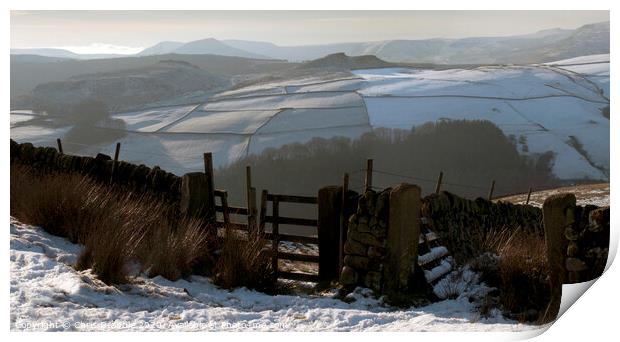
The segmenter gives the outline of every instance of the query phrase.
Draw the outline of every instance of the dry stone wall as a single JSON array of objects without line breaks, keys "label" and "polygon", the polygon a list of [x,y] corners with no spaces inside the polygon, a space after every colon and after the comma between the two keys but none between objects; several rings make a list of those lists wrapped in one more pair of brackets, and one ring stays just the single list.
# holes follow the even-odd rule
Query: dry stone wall
[{"label": "dry stone wall", "polygon": [[357,211],[349,217],[348,224],[347,238],[344,247],[344,264],[340,276],[340,283],[347,287],[362,286],[381,292],[384,281],[383,277],[384,263],[386,256],[386,242],[389,220],[389,201],[390,189],[388,188],[378,193],[371,190],[367,191],[359,197]]},{"label": "dry stone wall", "polygon": [[[11,139],[10,143],[11,163],[17,163],[35,168],[42,171],[63,171],[78,172],[101,181],[109,181],[112,173],[112,161],[110,156],[99,154],[95,157],[80,156],[61,154],[53,147],[35,147],[30,143],[19,144]],[[119,160],[116,167],[114,183],[128,186],[137,191],[147,191],[157,194],[165,195],[167,199],[176,202],[180,200],[181,188],[181,178],[165,171],[156,166],[152,168],[142,165],[137,165]]]},{"label": "dry stone wall", "polygon": [[609,250],[610,228],[610,207],[599,208],[595,206],[575,206],[573,214],[575,223],[565,228],[564,235],[567,241],[565,265],[566,274],[565,283],[576,283],[588,281],[597,278],[603,273],[607,260]]},{"label": "dry stone wall", "polygon": [[524,232],[539,234],[542,238],[544,232],[542,221],[542,209],[527,205],[520,205],[504,202],[493,202],[480,198],[473,200],[464,199],[446,191],[436,194],[432,194],[422,199],[422,216],[431,221],[433,227],[446,246],[455,257],[463,257],[476,256],[477,250],[476,241],[482,241],[488,232],[494,229],[520,229]]}]

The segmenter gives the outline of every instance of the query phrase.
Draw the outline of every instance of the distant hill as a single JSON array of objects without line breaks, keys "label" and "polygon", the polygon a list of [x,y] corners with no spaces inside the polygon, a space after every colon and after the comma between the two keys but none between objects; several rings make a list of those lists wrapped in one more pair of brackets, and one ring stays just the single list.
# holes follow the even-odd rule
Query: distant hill
[{"label": "distant hill", "polygon": [[76,59],[95,59],[110,58],[123,57],[127,55],[115,54],[80,54],[69,51],[69,50],[53,48],[26,48],[24,49],[11,49],[10,52],[11,55],[35,55],[47,57],[65,58]]},{"label": "distant hill", "polygon": [[188,93],[197,91],[205,93],[219,91],[230,85],[228,79],[215,75],[187,62],[169,60],[142,67],[75,76],[63,81],[45,83],[37,86],[30,94],[31,102],[40,108],[47,110],[54,110],[61,113],[65,112],[71,107],[88,100],[96,100],[104,102],[113,110],[119,110],[154,102],[174,98]]},{"label": "distant hill", "polygon": [[259,58],[270,59],[270,57],[246,51],[232,47],[217,40],[212,38],[194,41],[184,44],[171,52],[173,53],[184,54],[209,54],[229,56],[252,58]]},{"label": "distant hill", "polygon": [[185,44],[181,42],[168,41],[164,41],[143,50],[136,55],[141,56],[158,55],[171,53],[175,50]]},{"label": "distant hill", "polygon": [[351,56],[374,55],[386,61],[393,62],[451,64],[480,64],[513,63],[517,64],[538,63],[584,55],[609,53],[609,22],[584,25],[576,30],[550,29],[530,34],[504,37],[477,37],[457,39],[393,40],[369,42],[295,46],[279,46],[270,43],[235,40],[223,41],[230,46],[271,57],[296,61],[312,60],[330,54],[341,52]]},{"label": "distant hill", "polygon": [[84,74],[104,73],[119,70],[138,68],[151,65],[162,60],[175,60],[188,62],[200,68],[219,76],[232,77],[239,75],[246,75],[269,73],[280,70],[292,68],[297,65],[277,60],[251,59],[246,58],[212,55],[189,55],[167,54],[149,56],[86,60],[64,59],[27,55],[11,55],[11,94],[12,104],[15,97],[28,94],[38,85],[49,82],[64,81],[71,77]]},{"label": "distant hill", "polygon": [[308,62],[304,63],[297,67],[298,69],[319,68],[340,69],[347,70],[358,69],[373,68],[390,67],[395,65],[393,63],[389,63],[371,55],[357,56],[350,57],[343,53],[336,53]]},{"label": "distant hill", "polygon": [[[609,53],[610,22],[603,22],[583,26],[573,30],[554,28],[523,35],[500,37],[475,37],[456,39],[390,40],[382,41],[290,46],[281,46],[268,42],[237,40],[219,40],[210,38],[187,42],[163,41],[132,56],[146,56],[168,54],[205,54],[262,59],[281,59],[297,62],[314,60],[331,54],[342,53],[351,56],[373,55],[385,61],[399,63],[476,64],[517,64],[540,63],[586,55]],[[25,54],[78,59],[109,58],[122,58],[128,55],[91,55],[77,54],[63,49],[13,49],[10,54]]]}]

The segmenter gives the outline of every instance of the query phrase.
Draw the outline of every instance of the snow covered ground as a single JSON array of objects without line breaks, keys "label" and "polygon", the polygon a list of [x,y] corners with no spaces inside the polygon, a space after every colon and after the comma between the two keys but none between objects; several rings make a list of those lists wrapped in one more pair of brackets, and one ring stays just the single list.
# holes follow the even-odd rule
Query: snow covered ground
[{"label": "snow covered ground", "polygon": [[[250,154],[259,153],[265,149],[295,142],[305,142],[314,137],[346,136],[353,139],[378,127],[408,128],[442,119],[483,119],[492,121],[507,135],[519,141],[517,148],[524,154],[537,154],[552,150],[555,154],[554,174],[563,179],[609,179],[610,132],[609,119],[602,115],[602,108],[609,106],[609,55],[594,55],[543,64],[525,65],[486,66],[437,70],[431,69],[392,68],[357,70],[352,75],[326,80],[319,77],[307,77],[249,86],[217,94],[205,103],[146,109],[129,113],[118,113],[114,117],[125,121],[127,134],[122,140],[121,159],[159,166],[178,175],[202,169],[202,152],[214,152],[214,167],[222,166]],[[17,141],[54,146],[56,137],[62,138],[69,128],[45,128],[28,125],[23,111],[11,114],[11,137]],[[99,146],[85,146],[79,153],[91,155],[98,152],[113,153],[115,141]]]},{"label": "snow covered ground", "polygon": [[[600,184],[596,184],[582,185],[558,188],[555,189],[532,192],[529,204],[538,207],[542,207],[545,199],[554,194],[567,193],[572,193],[576,195],[577,205],[593,205],[601,207],[610,206],[610,183],[602,183]],[[505,201],[517,204],[525,204],[527,197],[527,193],[514,195],[496,199],[499,201]]]},{"label": "snow covered ground", "polygon": [[217,288],[207,278],[199,277],[174,282],[158,277],[150,279],[138,274],[129,285],[114,287],[103,284],[88,271],[79,272],[71,268],[81,247],[70,243],[64,239],[47,234],[42,229],[22,224],[11,218],[10,229],[10,326],[12,331],[126,331],[130,330],[151,331],[369,331],[505,331],[531,334],[542,327],[519,324],[502,318],[497,312],[491,318],[481,318],[467,298],[486,289],[470,271],[459,285],[461,296],[453,300],[445,300],[428,306],[403,310],[395,309],[372,297],[368,290],[358,289],[349,297],[356,300],[349,304],[333,298],[333,291],[312,296],[308,295],[295,296],[289,295],[271,296],[245,289],[228,291]]}]

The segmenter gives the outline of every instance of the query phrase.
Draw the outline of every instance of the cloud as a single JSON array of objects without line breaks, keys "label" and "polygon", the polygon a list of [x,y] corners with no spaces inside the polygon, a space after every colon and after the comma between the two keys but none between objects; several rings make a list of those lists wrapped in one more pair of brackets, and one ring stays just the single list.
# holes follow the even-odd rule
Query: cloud
[{"label": "cloud", "polygon": [[134,54],[139,52],[143,50],[143,47],[135,47],[125,46],[103,43],[92,43],[92,44],[81,46],[62,46],[57,48],[68,50],[75,53],[82,54]]}]

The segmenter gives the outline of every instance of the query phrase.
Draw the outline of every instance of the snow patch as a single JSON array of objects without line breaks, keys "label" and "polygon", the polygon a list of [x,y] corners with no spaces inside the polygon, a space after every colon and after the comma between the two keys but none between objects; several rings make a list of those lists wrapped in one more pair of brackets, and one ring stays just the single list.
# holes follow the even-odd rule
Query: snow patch
[{"label": "snow patch", "polygon": [[489,318],[481,318],[476,314],[474,305],[464,296],[423,307],[400,310],[386,305],[381,298],[375,298],[370,290],[359,288],[349,295],[350,304],[334,298],[335,290],[313,296],[305,295],[298,296],[284,295],[270,296],[243,288],[230,291],[217,288],[207,278],[194,276],[189,279],[172,282],[160,277],[150,278],[137,276],[130,285],[111,287],[101,283],[89,272],[78,272],[70,266],[81,247],[46,233],[39,228],[25,225],[11,218],[10,279],[10,328],[14,331],[248,331],[531,331],[541,327],[520,324],[506,319],[497,314]]}]

